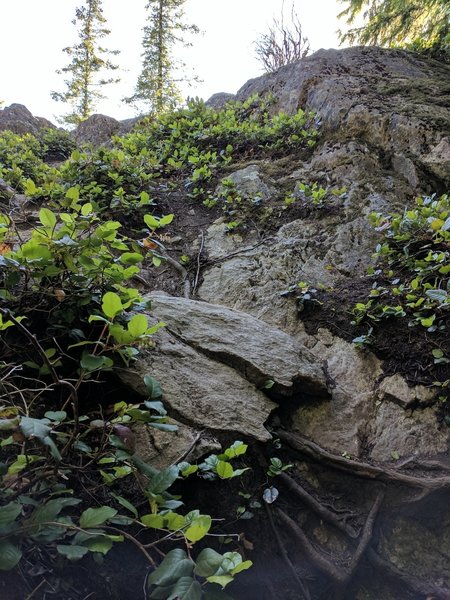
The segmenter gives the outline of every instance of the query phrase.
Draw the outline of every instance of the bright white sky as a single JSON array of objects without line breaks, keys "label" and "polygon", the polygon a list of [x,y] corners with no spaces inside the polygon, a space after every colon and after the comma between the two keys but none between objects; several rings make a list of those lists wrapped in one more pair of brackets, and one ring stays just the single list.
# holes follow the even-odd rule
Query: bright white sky
[{"label": "bright white sky", "polygon": [[[55,121],[55,116],[67,111],[63,104],[55,102],[50,98],[50,91],[64,91],[63,76],[55,74],[56,70],[66,65],[69,59],[61,49],[78,41],[72,22],[76,6],[81,4],[81,0],[1,0],[0,21],[1,25],[0,44],[1,67],[0,74],[0,99],[8,105],[14,102],[25,104],[33,114]],[[186,95],[207,98],[214,93],[224,91],[234,93],[249,79],[260,75],[262,70],[254,55],[254,41],[271,23],[274,16],[280,17],[283,0],[187,0],[185,6],[186,22],[197,24],[205,34],[195,36],[193,48],[183,51],[183,61],[193,66],[203,83],[183,90]],[[133,109],[120,102],[121,98],[131,94],[140,68],[142,28],[144,24],[146,0],[104,0],[103,7],[111,33],[105,41],[106,48],[122,50],[117,60],[123,70],[121,84],[104,87],[104,91],[109,97],[98,105],[96,111],[121,119],[134,116]],[[338,47],[337,30],[345,24],[336,17],[343,7],[337,0],[294,0],[294,5],[313,49]],[[291,0],[285,0],[286,9],[291,6]]]}]

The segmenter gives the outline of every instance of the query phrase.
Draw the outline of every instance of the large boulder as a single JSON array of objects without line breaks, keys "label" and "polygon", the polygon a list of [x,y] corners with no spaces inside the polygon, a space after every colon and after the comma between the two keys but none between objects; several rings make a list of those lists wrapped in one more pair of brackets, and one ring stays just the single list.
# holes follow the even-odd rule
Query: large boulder
[{"label": "large boulder", "polygon": [[72,133],[73,138],[77,144],[87,143],[96,146],[104,145],[110,143],[112,137],[118,135],[124,135],[130,132],[136,124],[142,117],[131,118],[121,121],[109,116],[101,114],[94,114],[89,116],[86,120],[82,121]]},{"label": "large boulder", "polygon": [[9,130],[19,135],[28,134],[38,135],[42,130],[50,128],[52,129],[56,129],[55,125],[46,119],[41,117],[35,117],[24,105],[15,103],[0,110],[0,131]]},{"label": "large boulder", "polygon": [[77,144],[84,143],[88,143],[97,146],[109,142],[112,136],[118,134],[120,130],[120,122],[112,117],[100,114],[93,114],[79,124],[72,134],[73,137]]}]

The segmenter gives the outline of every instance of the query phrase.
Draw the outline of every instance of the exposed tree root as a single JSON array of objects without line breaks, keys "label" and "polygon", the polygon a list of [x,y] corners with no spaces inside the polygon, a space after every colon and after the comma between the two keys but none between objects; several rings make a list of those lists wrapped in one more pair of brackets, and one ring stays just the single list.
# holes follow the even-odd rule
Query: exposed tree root
[{"label": "exposed tree root", "polygon": [[280,520],[295,536],[305,554],[311,561],[315,567],[329,577],[336,584],[337,588],[335,596],[335,600],[342,598],[348,585],[351,581],[359,565],[362,558],[367,550],[373,535],[373,531],[376,519],[384,498],[384,489],[378,493],[376,498],[367,517],[359,539],[358,545],[348,565],[342,565],[338,566],[327,559],[313,546],[306,535],[296,522],[279,508],[276,514]]},{"label": "exposed tree root", "polygon": [[327,508],[306,491],[304,488],[285,473],[278,474],[278,479],[284,483],[289,489],[299,497],[302,502],[310,508],[323,520],[332,525],[352,538],[356,538],[358,534],[353,527],[346,525],[343,517],[340,517],[335,513]]},{"label": "exposed tree root", "polygon": [[382,571],[385,576],[396,584],[400,584],[406,587],[415,594],[419,594],[428,600],[450,600],[450,590],[438,586],[432,583],[425,582],[417,578],[402,571],[389,561],[382,558],[373,549],[369,549],[367,553],[370,563],[380,571]]},{"label": "exposed tree root", "polygon": [[287,531],[291,532],[297,541],[300,547],[309,560],[313,563],[315,567],[335,582],[342,582],[343,568],[336,565],[327,559],[313,547],[307,536],[295,521],[281,509],[277,509],[276,512],[277,517],[285,527]]},{"label": "exposed tree root", "polygon": [[444,489],[450,487],[450,477],[419,477],[400,473],[394,470],[380,467],[358,461],[345,458],[334,454],[322,448],[316,444],[299,436],[289,433],[283,430],[277,430],[278,437],[285,443],[293,449],[323,464],[329,465],[337,469],[365,479],[374,480],[389,483],[397,483],[423,489],[429,491]]},{"label": "exposed tree root", "polygon": [[183,279],[183,294],[185,299],[190,299],[191,295],[191,285],[189,279],[188,272],[183,265],[178,262],[172,258],[166,253],[163,253],[162,255],[168,264],[172,266],[179,272]]},{"label": "exposed tree root", "polygon": [[305,600],[312,600],[308,589],[306,585],[300,578],[291,561],[282,540],[278,530],[274,523],[272,514],[271,509],[266,503],[265,505],[266,511],[268,516],[268,520],[276,540],[281,553],[284,559],[289,570],[297,583],[299,591],[301,592],[302,596]]}]

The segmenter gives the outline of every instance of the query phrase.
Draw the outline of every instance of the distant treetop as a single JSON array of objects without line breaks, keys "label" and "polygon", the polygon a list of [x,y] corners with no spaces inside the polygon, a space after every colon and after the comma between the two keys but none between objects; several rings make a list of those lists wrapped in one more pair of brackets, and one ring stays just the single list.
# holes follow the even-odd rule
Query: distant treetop
[{"label": "distant treetop", "polygon": [[450,56],[450,0],[339,0],[347,6],[338,16],[346,18],[347,24],[353,25],[356,19],[362,15],[365,21],[361,26],[351,28],[345,32],[341,32],[341,41],[366,45],[377,45],[390,47],[401,46],[423,51],[427,51],[448,60]]}]

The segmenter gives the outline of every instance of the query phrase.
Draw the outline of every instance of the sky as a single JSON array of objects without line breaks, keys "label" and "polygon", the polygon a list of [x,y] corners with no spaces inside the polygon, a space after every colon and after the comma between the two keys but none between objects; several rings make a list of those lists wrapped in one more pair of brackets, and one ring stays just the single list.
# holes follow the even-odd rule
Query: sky
[{"label": "sky", "polygon": [[[76,6],[81,4],[83,0],[1,0],[0,21],[1,25],[0,44],[1,67],[0,76],[0,98],[6,106],[14,102],[26,105],[34,115],[45,117],[54,122],[57,116],[67,112],[67,106],[51,100],[50,91],[64,91],[64,78],[55,72],[68,63],[68,56],[61,51],[65,47],[77,43],[76,29],[72,23]],[[183,95],[196,96],[207,99],[214,93],[223,91],[234,93],[249,79],[263,74],[255,55],[254,42],[260,34],[266,32],[274,17],[280,17],[283,0],[185,0],[185,22],[196,24],[204,33],[194,36],[192,48],[181,50],[181,58],[188,64],[193,66],[197,75],[203,82],[190,88],[183,86]],[[108,97],[97,105],[96,111],[120,119],[136,116],[133,108],[122,103],[121,99],[132,94],[134,85],[140,70],[142,28],[145,22],[145,0],[103,0],[103,9],[111,35],[105,38],[104,46],[122,51],[116,61],[120,66],[121,83],[103,88]],[[309,38],[312,52],[321,48],[335,48],[339,46],[337,30],[345,24],[336,17],[344,6],[336,0],[292,0],[303,27],[304,34]],[[285,0],[285,10],[291,6],[291,0]]]}]

